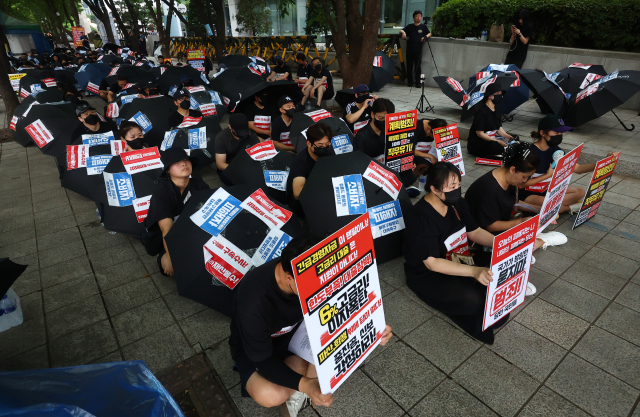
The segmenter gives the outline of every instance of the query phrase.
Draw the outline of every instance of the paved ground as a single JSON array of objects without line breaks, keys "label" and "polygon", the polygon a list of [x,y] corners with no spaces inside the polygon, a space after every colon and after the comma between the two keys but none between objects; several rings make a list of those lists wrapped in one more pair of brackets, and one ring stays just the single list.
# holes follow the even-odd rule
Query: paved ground
[{"label": "paved ground", "polygon": [[[571,232],[572,219],[565,215],[554,228],[570,237],[567,245],[537,252],[531,280],[539,289],[499,332],[493,347],[471,340],[447,319],[418,300],[405,285],[401,258],[383,265],[380,272],[387,320],[397,335],[387,347],[381,348],[336,392],[334,406],[329,409],[304,409],[303,416],[478,416],[640,416],[640,180],[616,176],[595,220]],[[25,149],[12,142],[0,146],[0,255],[30,266],[13,287],[21,298],[25,323],[0,335],[0,369],[46,368],[142,358],[155,373],[204,351],[243,416],[278,416],[278,410],[260,409],[251,400],[241,399],[237,373],[233,372],[228,346],[229,318],[177,295],[175,282],[158,274],[156,264],[137,241],[105,231],[98,223],[93,202],[60,187],[54,161],[35,148]],[[419,95],[398,87],[388,87],[381,95],[392,98],[399,108],[413,108]],[[471,158],[464,158],[468,174],[463,180],[464,189],[489,168],[475,166]],[[453,118],[455,110],[442,95],[429,95],[439,114]],[[213,187],[220,186],[214,172],[208,168],[204,179]],[[622,146],[638,146],[640,136],[629,136]],[[574,176],[575,183],[587,184],[588,176]],[[520,129],[531,130],[533,115]]]}]

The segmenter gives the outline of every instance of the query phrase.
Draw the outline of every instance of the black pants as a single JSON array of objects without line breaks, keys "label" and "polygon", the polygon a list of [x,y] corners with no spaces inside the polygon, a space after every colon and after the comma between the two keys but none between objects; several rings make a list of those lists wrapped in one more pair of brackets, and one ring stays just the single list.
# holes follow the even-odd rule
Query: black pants
[{"label": "black pants", "polygon": [[504,147],[501,143],[494,141],[488,141],[480,140],[477,142],[468,142],[468,152],[472,155],[477,157],[493,159],[497,159],[497,155],[502,155],[504,152]]},{"label": "black pants", "polygon": [[418,52],[407,52],[406,56],[407,72],[407,79],[408,85],[418,84],[420,79],[421,69],[421,54],[418,50]]},{"label": "black pants", "polygon": [[232,186],[233,184],[224,173],[224,172],[218,169],[217,168],[217,172],[222,183],[227,186]]},{"label": "black pants", "polygon": [[512,64],[517,66],[520,69],[522,69],[522,67],[526,58],[525,56],[525,59],[515,59],[507,57],[505,61],[505,64],[508,65]]}]

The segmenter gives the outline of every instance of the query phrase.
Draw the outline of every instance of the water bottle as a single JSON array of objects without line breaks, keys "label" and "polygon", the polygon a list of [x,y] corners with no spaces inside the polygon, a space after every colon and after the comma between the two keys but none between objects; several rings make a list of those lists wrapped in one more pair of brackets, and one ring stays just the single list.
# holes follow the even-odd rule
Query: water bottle
[{"label": "water bottle", "polygon": [[487,33],[486,29],[484,29],[481,34],[481,41],[487,41]]},{"label": "water bottle", "polygon": [[16,293],[10,288],[6,294],[0,300],[0,333],[15,326],[20,325],[23,321],[23,316],[18,297]]},{"label": "water bottle", "polygon": [[312,107],[311,102],[309,99],[306,104],[306,109],[307,111],[311,110]]},{"label": "water bottle", "polygon": [[426,182],[426,176],[424,175],[419,177],[419,181],[418,188],[420,192],[423,192],[425,190]]}]

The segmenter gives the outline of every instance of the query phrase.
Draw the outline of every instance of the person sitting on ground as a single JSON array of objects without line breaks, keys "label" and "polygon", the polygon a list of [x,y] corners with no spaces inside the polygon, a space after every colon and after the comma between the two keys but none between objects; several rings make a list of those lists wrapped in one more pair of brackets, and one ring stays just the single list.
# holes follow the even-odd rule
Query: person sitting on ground
[{"label": "person sitting on ground", "polygon": [[174,99],[174,103],[177,107],[177,109],[169,115],[168,119],[169,125],[171,128],[181,125],[186,117],[197,118],[202,118],[203,116],[201,112],[197,110],[190,109],[191,104],[190,97],[190,93],[186,90],[182,89],[175,92],[173,97]]},{"label": "person sitting on ground", "polygon": [[34,65],[38,65],[39,63],[39,61],[37,57],[37,52],[34,48],[33,50],[32,48],[31,53],[28,58],[29,60],[30,61],[34,63]]},{"label": "person sitting on ground", "polygon": [[296,61],[298,65],[296,76],[296,82],[298,82],[300,78],[308,79],[313,69],[310,63],[307,61],[306,56],[303,52],[298,52],[296,55]]},{"label": "person sitting on ground", "polygon": [[76,89],[74,85],[62,76],[56,76],[55,81],[56,79],[56,84],[57,88],[63,91],[63,100],[68,101],[74,104],[79,105],[82,98],[82,94]]},{"label": "person sitting on ground", "polygon": [[119,127],[119,134],[122,140],[125,144],[125,151],[128,152],[143,149],[148,147],[144,140],[144,134],[142,130],[138,124],[134,122],[128,121],[122,121]]},{"label": "person sitting on ground", "polygon": [[358,150],[364,153],[378,162],[384,165],[385,143],[385,116],[395,112],[395,105],[388,99],[384,98],[380,98],[374,101],[372,105],[368,107],[370,115],[370,122],[361,128],[355,136],[353,145],[354,151]]},{"label": "person sitting on ground", "polygon": [[[528,220],[539,211],[540,207],[529,205],[525,209],[530,212],[526,216],[515,205],[522,202],[519,196],[520,192],[519,188],[531,177],[540,163],[540,157],[529,149],[529,143],[514,142],[506,148],[502,166],[486,173],[472,183],[465,194],[465,199],[468,204],[472,216],[479,227],[497,235]],[[561,245],[567,242],[566,235],[557,232],[538,233],[534,246],[534,251],[540,247],[545,249],[549,246]],[[483,250],[477,252],[474,258],[475,262],[481,264],[491,264],[491,250]],[[526,295],[533,295],[536,291],[535,287],[530,281],[527,286]],[[534,257],[531,263],[535,263]],[[514,217],[513,213],[517,213]]]},{"label": "person sitting on ground", "polygon": [[424,163],[433,164],[437,162],[437,151],[435,146],[433,130],[447,126],[447,122],[443,119],[420,119],[418,122],[416,132],[416,141],[414,159],[415,164]]},{"label": "person sitting on ground", "polygon": [[[451,320],[473,337],[485,343],[492,344],[494,340],[493,329],[482,330],[486,298],[487,286],[492,280],[493,272],[484,266],[474,266],[470,256],[467,238],[486,247],[492,247],[494,235],[478,227],[461,192],[461,174],[456,166],[448,162],[439,162],[431,166],[427,174],[426,188],[428,192],[405,216],[405,237],[403,249],[405,261],[404,268],[408,286],[422,300],[432,307],[447,315]],[[507,315],[492,327],[496,328],[506,323],[509,316]]]},{"label": "person sitting on ground", "polygon": [[128,84],[128,80],[126,75],[122,74],[117,74],[117,82],[111,85],[107,94],[107,100],[110,104],[116,98],[118,93],[122,91],[123,88]]},{"label": "person sitting on ground", "polygon": [[304,86],[301,88],[304,95],[301,104],[304,105],[309,98],[317,98],[316,108],[320,108],[322,99],[329,100],[333,98],[334,94],[334,87],[331,73],[328,69],[324,67],[324,61],[316,56],[312,62],[313,70]]},{"label": "person sitting on ground", "polygon": [[156,82],[152,81],[148,81],[143,83],[138,87],[138,94],[139,98],[143,98],[146,97],[159,95],[159,90]]},{"label": "person sitting on ground", "polygon": [[[520,199],[537,206],[542,206],[550,182],[554,172],[553,162],[566,153],[559,146],[562,142],[564,133],[574,129],[565,125],[563,120],[554,115],[550,114],[540,120],[538,124],[538,130],[531,132],[531,137],[536,140],[530,147],[531,151],[538,155],[541,161],[535,172],[523,186],[527,187],[522,190]],[[569,212],[573,214],[579,211],[586,192],[583,187],[570,185],[567,190],[560,209],[559,213]],[[576,164],[574,174],[581,174],[592,172],[597,164]],[[613,155],[609,152],[608,156]]]},{"label": "person sitting on ground", "polygon": [[241,113],[233,113],[229,118],[229,122],[228,127],[217,134],[215,140],[215,161],[218,174],[222,182],[226,185],[233,185],[223,172],[228,166],[238,153],[263,141],[258,137],[254,131],[249,128],[247,117]]},{"label": "person sitting on ground", "polygon": [[179,89],[185,89],[189,87],[193,87],[193,81],[189,76],[185,74],[181,74],[179,80],[180,84]]},{"label": "person sitting on ground", "polygon": [[514,138],[505,132],[502,126],[502,115],[500,111],[496,109],[496,105],[501,101],[505,93],[500,86],[493,83],[487,87],[482,99],[483,103],[476,104],[480,107],[474,117],[469,134],[467,148],[469,153],[474,156],[483,158],[500,159],[503,152],[508,143]]},{"label": "person sitting on ground", "polygon": [[286,64],[281,56],[276,56],[275,59],[276,65],[270,75],[268,76],[267,81],[281,81],[285,80],[292,81],[291,68]]},{"label": "person sitting on ground", "polygon": [[[85,102],[76,108],[76,114],[81,125],[76,128],[71,135],[71,139],[74,140],[85,134],[96,134],[112,132],[114,127],[110,122],[101,120],[95,108],[91,107],[88,103]],[[118,136],[114,134],[114,139]]]},{"label": "person sitting on ground", "polygon": [[161,152],[161,158],[164,168],[159,181],[150,199],[148,215],[144,221],[144,225],[151,238],[146,242],[145,247],[148,253],[153,256],[157,255],[157,263],[163,275],[173,276],[174,272],[172,262],[164,238],[182,212],[193,192],[211,189],[198,175],[191,175],[198,162],[196,157],[189,157],[184,149],[173,147]]},{"label": "person sitting on ground", "polygon": [[280,116],[275,116],[273,119],[271,134],[271,138],[276,148],[281,150],[293,152],[295,153],[295,148],[289,138],[292,120],[295,113],[295,104],[293,99],[288,96],[281,96],[278,102],[278,105]]},{"label": "person sitting on ground", "polygon": [[355,95],[355,101],[348,104],[345,109],[345,121],[355,136],[357,132],[371,121],[371,114],[370,107],[378,97],[375,95],[370,95],[368,86],[364,84],[360,84],[354,89]]},{"label": "person sitting on ground", "polygon": [[246,117],[249,123],[249,128],[255,131],[260,138],[265,139],[269,139],[271,136],[272,122],[273,111],[267,102],[268,98],[268,94],[265,92],[261,92],[254,96],[254,101],[246,106],[244,108],[242,112]]},{"label": "person sitting on ground", "polygon": [[[290,341],[303,319],[298,291],[290,262],[319,241],[313,237],[306,234],[292,240],[282,251],[282,255],[249,272],[238,285],[234,302],[229,343],[236,370],[240,374],[242,396],[252,398],[258,404],[264,407],[272,407],[281,406],[282,415],[296,416],[309,398],[315,405],[330,406],[333,400],[332,394],[324,395],[321,392],[315,366],[296,355],[291,354],[288,349]],[[387,325],[383,333],[381,345],[385,345],[392,337],[392,328]]]}]

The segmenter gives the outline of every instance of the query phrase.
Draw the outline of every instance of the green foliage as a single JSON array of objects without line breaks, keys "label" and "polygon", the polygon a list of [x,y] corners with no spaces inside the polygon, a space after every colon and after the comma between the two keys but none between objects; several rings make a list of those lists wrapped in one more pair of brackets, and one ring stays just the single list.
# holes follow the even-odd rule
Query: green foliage
[{"label": "green foliage", "polygon": [[640,1],[636,0],[449,0],[437,9],[433,15],[435,36],[462,38],[469,36],[480,36],[483,29],[489,31],[493,22],[505,25],[505,42],[511,35],[509,27],[516,22],[516,16],[524,7],[530,11],[533,28],[532,43],[543,45],[640,52],[640,42],[636,39],[640,33]]},{"label": "green foliage", "polygon": [[187,23],[187,30],[190,36],[203,37],[207,36],[204,25],[209,23],[215,34],[215,12],[207,0],[190,0],[188,4],[186,17]]},{"label": "green foliage", "polygon": [[308,3],[306,20],[305,33],[307,35],[322,34],[326,34],[331,31],[330,25],[323,7],[318,0],[313,0]]},{"label": "green foliage", "polygon": [[239,0],[237,4],[237,11],[236,18],[238,26],[237,31],[240,33],[245,32],[249,33],[253,36],[266,35],[271,28],[270,9],[267,8],[265,0]]}]

